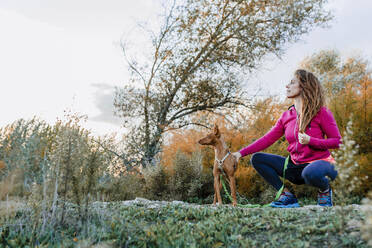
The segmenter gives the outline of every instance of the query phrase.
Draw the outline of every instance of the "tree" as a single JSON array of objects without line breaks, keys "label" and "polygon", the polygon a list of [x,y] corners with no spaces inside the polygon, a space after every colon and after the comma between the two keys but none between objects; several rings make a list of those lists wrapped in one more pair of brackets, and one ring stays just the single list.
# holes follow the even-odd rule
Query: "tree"
[{"label": "tree", "polygon": [[193,124],[199,125],[202,123],[193,123],[190,117],[200,111],[207,111],[216,113],[239,106],[246,106],[247,99],[241,85],[243,75],[257,69],[264,56],[270,54],[280,56],[284,51],[284,44],[298,40],[300,36],[308,32],[315,26],[321,26],[331,19],[330,13],[322,8],[328,0],[273,0],[269,1],[225,0],[188,0],[178,2],[174,0],[169,9],[165,11],[164,22],[157,34],[150,32],[152,48],[148,60],[143,62],[130,57],[128,47],[123,43],[123,51],[131,73],[130,82],[124,87],[116,90],[114,102],[117,115],[123,118],[124,124],[130,131],[126,139],[128,147],[143,165],[153,164],[155,156],[160,150],[163,134],[171,129],[184,127]]}]

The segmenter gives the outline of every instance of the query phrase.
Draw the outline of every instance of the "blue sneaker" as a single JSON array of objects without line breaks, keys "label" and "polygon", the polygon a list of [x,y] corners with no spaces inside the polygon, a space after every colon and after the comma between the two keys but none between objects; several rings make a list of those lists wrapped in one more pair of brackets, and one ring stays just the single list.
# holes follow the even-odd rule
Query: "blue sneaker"
[{"label": "blue sneaker", "polygon": [[320,206],[327,207],[331,207],[333,206],[332,199],[332,190],[330,187],[329,190],[327,192],[321,193],[323,192],[318,192],[318,205]]},{"label": "blue sneaker", "polygon": [[282,208],[297,208],[301,206],[299,205],[296,197],[294,194],[287,192],[282,192],[278,200],[271,203],[270,205],[271,207]]}]

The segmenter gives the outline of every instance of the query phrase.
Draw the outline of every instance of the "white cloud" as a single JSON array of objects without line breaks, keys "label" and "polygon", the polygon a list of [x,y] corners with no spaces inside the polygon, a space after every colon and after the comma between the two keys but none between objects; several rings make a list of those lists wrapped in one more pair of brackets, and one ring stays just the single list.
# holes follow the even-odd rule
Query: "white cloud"
[{"label": "white cloud", "polygon": [[[1,32],[0,47],[0,66],[1,70],[0,81],[3,92],[0,102],[1,106],[8,106],[1,109],[0,126],[4,126],[20,118],[30,118],[35,115],[39,116],[52,124],[58,117],[62,118],[64,109],[71,108],[75,111],[87,114],[90,118],[101,113],[95,105],[95,95],[96,89],[91,84],[98,83],[109,83],[113,85],[122,85],[127,77],[127,71],[125,67],[120,48],[117,44],[121,37],[122,29],[112,30],[95,30],[79,28],[57,27],[45,22],[8,10],[0,9],[0,28]],[[106,129],[99,127],[99,133],[105,133]],[[94,126],[95,124],[88,121],[87,126]]]},{"label": "white cloud", "polygon": [[93,85],[96,89],[95,95],[94,98],[94,103],[97,108],[100,112],[100,114],[95,116],[90,119],[93,121],[110,123],[115,125],[119,125],[123,122],[118,117],[114,116],[114,104],[113,106],[114,100],[114,95],[115,89],[113,86],[106,84],[93,84]]}]

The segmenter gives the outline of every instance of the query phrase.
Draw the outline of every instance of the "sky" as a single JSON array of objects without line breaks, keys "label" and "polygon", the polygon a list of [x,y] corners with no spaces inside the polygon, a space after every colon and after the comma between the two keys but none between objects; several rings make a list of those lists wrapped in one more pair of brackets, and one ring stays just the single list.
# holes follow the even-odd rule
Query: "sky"
[{"label": "sky", "polygon": [[[81,125],[91,130],[94,135],[102,135],[114,132],[120,133],[124,131],[119,118],[113,115],[114,88],[122,86],[128,81],[129,75],[119,42],[134,30],[137,23],[153,20],[160,12],[159,0],[24,0],[0,0],[0,82],[1,88],[0,107],[0,128],[21,118],[29,119],[35,116],[52,124],[58,119],[63,118],[64,110],[70,110],[88,116],[87,121]],[[358,54],[372,62],[372,34],[369,27],[372,23],[372,0],[330,0],[327,8],[331,9],[335,17],[327,29],[318,28],[303,37],[301,41],[294,44],[288,44],[286,52],[281,59],[273,58],[263,61],[261,69],[247,79],[251,88],[262,86],[261,94],[268,95],[273,94],[283,96],[285,92],[285,85],[291,78],[300,61],[316,52],[326,49],[335,49],[345,56]]]}]

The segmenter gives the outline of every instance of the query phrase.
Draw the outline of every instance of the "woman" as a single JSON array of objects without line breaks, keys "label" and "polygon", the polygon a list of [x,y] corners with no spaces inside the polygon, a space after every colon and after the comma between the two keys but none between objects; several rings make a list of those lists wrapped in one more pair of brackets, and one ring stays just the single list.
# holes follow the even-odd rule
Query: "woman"
[{"label": "woman", "polygon": [[[329,185],[329,181],[326,176],[334,180],[338,174],[333,165],[334,161],[328,149],[338,148],[341,141],[341,137],[336,123],[332,114],[324,105],[325,103],[323,90],[317,78],[310,72],[300,69],[295,71],[294,76],[290,83],[286,86],[288,98],[294,99],[294,104],[286,111],[282,115],[273,128],[261,138],[238,152],[233,153],[237,160],[241,157],[254,153],[251,159],[252,165],[263,178],[277,190],[279,191],[283,184],[279,177],[283,177],[283,170],[286,158],[281,156],[264,153],[258,153],[271,145],[280,138],[284,134],[289,144],[287,149],[290,153],[290,157],[287,168],[285,172],[285,179],[295,184],[305,184],[313,186],[319,189],[318,198],[318,205],[323,206],[332,206],[332,191]],[[296,196],[285,187],[278,200],[271,203],[272,207],[290,208],[299,206]]]}]

